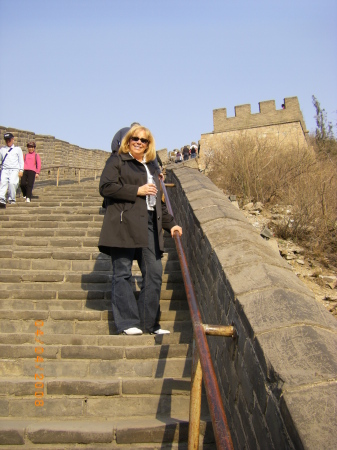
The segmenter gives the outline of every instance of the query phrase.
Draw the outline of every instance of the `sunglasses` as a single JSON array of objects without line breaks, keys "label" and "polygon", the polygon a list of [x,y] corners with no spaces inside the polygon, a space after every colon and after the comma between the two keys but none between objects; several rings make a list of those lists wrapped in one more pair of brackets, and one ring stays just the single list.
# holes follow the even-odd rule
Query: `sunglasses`
[{"label": "sunglasses", "polygon": [[132,137],[129,139],[135,142],[138,142],[140,139],[141,143],[146,144],[150,143],[149,142],[149,140],[147,139],[136,137]]}]

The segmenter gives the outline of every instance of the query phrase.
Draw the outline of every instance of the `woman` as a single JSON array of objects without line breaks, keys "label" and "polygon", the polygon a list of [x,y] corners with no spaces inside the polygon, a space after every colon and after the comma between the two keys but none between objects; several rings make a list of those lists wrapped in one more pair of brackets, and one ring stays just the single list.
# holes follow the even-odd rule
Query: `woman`
[{"label": "woman", "polygon": [[[140,334],[144,332],[159,334],[166,334],[170,331],[160,329],[159,323],[160,309],[159,305],[162,277],[162,268],[161,257],[164,250],[162,228],[171,232],[172,237],[176,230],[181,235],[182,231],[181,227],[176,225],[173,218],[168,212],[158,193],[159,189],[159,180],[155,173],[154,160],[156,156],[154,137],[147,128],[138,125],[131,128],[122,140],[118,155],[113,155],[108,159],[100,180],[100,194],[105,197],[107,208],[104,219],[98,246],[100,251],[111,256],[113,273],[112,282],[112,309],[117,332],[129,335]],[[143,278],[140,294],[137,302],[134,295],[131,282],[132,272],[131,273],[133,259],[137,259]],[[155,196],[155,206],[151,206],[151,196]]]},{"label": "woman", "polygon": [[22,176],[20,185],[22,193],[24,198],[26,198],[26,202],[31,202],[33,186],[35,181],[35,177],[39,177],[39,175],[41,168],[41,160],[39,155],[35,151],[36,145],[34,141],[27,142],[28,153],[24,157],[24,171]]}]

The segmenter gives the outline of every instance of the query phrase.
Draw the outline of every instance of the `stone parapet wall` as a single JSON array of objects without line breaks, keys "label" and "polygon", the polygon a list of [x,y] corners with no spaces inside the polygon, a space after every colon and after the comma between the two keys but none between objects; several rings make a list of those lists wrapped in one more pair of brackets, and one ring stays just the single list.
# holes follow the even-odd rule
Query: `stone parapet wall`
[{"label": "stone parapet wall", "polygon": [[[104,166],[107,159],[110,155],[110,152],[96,149],[86,149],[55,138],[54,136],[36,134],[32,132],[17,129],[9,127],[0,126],[0,132],[1,146],[5,145],[3,138],[4,133],[11,132],[15,137],[15,145],[21,147],[24,154],[27,152],[27,142],[32,140],[36,142],[36,150],[41,157],[42,165],[42,169],[53,166],[80,167],[84,167],[89,169],[81,171],[81,177],[92,176],[93,169],[101,170]],[[42,170],[40,178],[42,180],[51,175],[56,169],[51,170]],[[76,176],[75,170],[66,169],[62,169],[63,172],[67,172]]]},{"label": "stone parapet wall", "polygon": [[335,447],[336,425],[337,371],[337,321],[315,299],[313,295],[293,273],[290,267],[247,221],[245,217],[207,177],[192,168],[171,166],[167,171],[167,182],[174,182],[176,186],[168,191],[177,222],[183,227],[183,243],[203,321],[208,324],[234,325],[238,333],[238,338],[208,337],[212,357],[235,448],[288,449],[331,449]]}]

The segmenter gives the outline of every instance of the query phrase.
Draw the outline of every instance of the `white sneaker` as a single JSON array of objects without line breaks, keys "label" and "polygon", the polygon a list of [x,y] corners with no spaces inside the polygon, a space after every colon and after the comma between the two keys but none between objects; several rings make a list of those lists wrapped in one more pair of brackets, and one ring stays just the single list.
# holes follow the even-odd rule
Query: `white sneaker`
[{"label": "white sneaker", "polygon": [[28,203],[32,202],[31,201],[30,198],[27,198],[26,201]]},{"label": "white sneaker", "polygon": [[142,330],[139,330],[141,329],[135,327],[131,327],[131,328],[124,330],[123,331],[124,334],[129,335],[141,335],[143,334]]},{"label": "white sneaker", "polygon": [[23,199],[26,199],[26,196],[23,196]]},{"label": "white sneaker", "polygon": [[159,329],[157,330],[156,330],[152,333],[160,335],[166,334],[170,334],[170,331],[169,330]]}]

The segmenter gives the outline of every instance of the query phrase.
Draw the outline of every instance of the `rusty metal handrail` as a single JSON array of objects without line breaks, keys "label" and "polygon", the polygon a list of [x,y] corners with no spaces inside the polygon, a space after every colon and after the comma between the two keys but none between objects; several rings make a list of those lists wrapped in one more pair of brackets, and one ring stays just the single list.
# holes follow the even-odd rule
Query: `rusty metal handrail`
[{"label": "rusty metal handrail", "polygon": [[[215,335],[230,336],[234,337],[236,333],[234,327],[229,327],[203,324],[198,306],[185,255],[180,237],[176,230],[174,237],[181,266],[194,333],[191,390],[188,446],[188,450],[197,449],[199,444],[200,411],[201,399],[201,389],[202,377],[204,377],[204,382],[217,448],[223,450],[233,450],[233,445],[227,420],[223,405],[221,400],[221,396],[214,369],[206,336],[206,334]],[[164,182],[160,180],[169,213],[173,216],[173,212]]]},{"label": "rusty metal handrail", "polygon": [[42,166],[41,171],[44,170],[57,169],[56,185],[57,187],[59,186],[60,168],[73,169],[78,170],[78,183],[80,183],[81,179],[81,170],[89,170],[94,171],[94,180],[96,180],[97,172],[97,171],[101,171],[104,169],[102,168],[94,168],[77,166],[61,165],[57,165],[53,166],[49,166],[43,167]]}]

